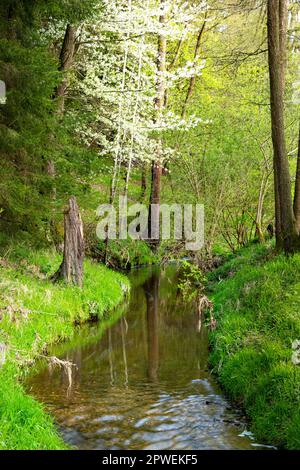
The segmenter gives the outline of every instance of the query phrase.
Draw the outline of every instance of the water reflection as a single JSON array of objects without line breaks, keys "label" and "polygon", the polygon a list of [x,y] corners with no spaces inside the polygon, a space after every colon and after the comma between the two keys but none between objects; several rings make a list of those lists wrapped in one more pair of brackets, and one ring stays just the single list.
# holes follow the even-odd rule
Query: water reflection
[{"label": "water reflection", "polygon": [[159,281],[159,277],[157,272],[153,272],[149,279],[145,282],[143,286],[146,298],[147,331],[148,341],[148,373],[149,379],[156,381],[158,377],[157,375],[158,371],[159,363],[159,333],[158,305]]},{"label": "water reflection", "polygon": [[82,329],[79,333],[79,346],[64,353],[65,345],[52,353],[76,363],[77,367],[72,379],[72,388],[68,392],[68,381],[63,371],[50,371],[46,366],[28,379],[27,386],[38,399],[47,404],[54,416],[66,441],[82,449],[251,449],[251,439],[239,436],[246,426],[237,411],[232,409],[214,382],[207,368],[208,345],[206,327],[199,328],[199,319],[194,305],[183,302],[177,287],[175,266],[161,271],[156,268],[138,271],[132,275],[133,291],[124,316],[105,332],[100,340],[89,342],[96,329]]}]

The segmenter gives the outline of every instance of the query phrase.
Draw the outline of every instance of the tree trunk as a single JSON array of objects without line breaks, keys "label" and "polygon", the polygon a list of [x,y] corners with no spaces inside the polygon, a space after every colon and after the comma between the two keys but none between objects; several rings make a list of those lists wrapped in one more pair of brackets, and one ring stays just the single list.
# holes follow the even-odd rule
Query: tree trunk
[{"label": "tree trunk", "polygon": [[300,234],[300,128],[299,131],[298,150],[297,163],[296,178],[295,185],[294,204],[294,208],[295,224],[298,235]]},{"label": "tree trunk", "polygon": [[52,277],[52,281],[62,280],[82,287],[83,281],[83,271],[84,249],[83,226],[77,203],[75,197],[71,197],[69,200],[68,206],[64,213],[64,249],[63,260],[59,269]]},{"label": "tree trunk", "polygon": [[[191,98],[195,88],[196,81],[196,77],[195,75],[190,78],[190,79],[188,88],[185,100],[183,106],[181,116],[184,119],[186,116],[187,106],[190,99]],[[199,54],[201,43],[202,37],[205,29],[207,13],[206,13],[204,22],[203,23],[199,31],[196,43],[194,54],[194,65],[196,64],[199,56]]]},{"label": "tree trunk", "polygon": [[[60,54],[60,61],[59,70],[65,73],[72,67],[75,50],[76,36],[76,28],[68,24],[66,30]],[[64,112],[65,98],[66,92],[68,84],[68,80],[67,76],[64,76],[62,82],[58,86],[54,92],[54,98],[58,99],[58,103],[57,114],[62,116]],[[56,227],[55,220],[51,218],[50,223],[50,232],[55,245],[58,250],[59,247],[60,242]],[[52,159],[47,162],[47,169],[46,169],[48,176],[54,179],[56,175],[55,163]],[[56,188],[54,187],[52,191],[51,198],[54,202],[56,198]]]},{"label": "tree trunk", "polygon": [[260,243],[263,243],[265,240],[265,238],[262,226],[263,218],[263,210],[264,202],[266,194],[268,181],[269,177],[268,173],[265,171],[263,172],[260,188],[257,208],[255,220],[255,233],[257,238]]},{"label": "tree trunk", "polygon": [[162,167],[160,162],[157,161],[152,163],[151,180],[151,197],[149,215],[149,230],[150,244],[154,251],[156,250],[160,243],[159,225],[160,217],[160,197],[161,183]]},{"label": "tree trunk", "polygon": [[268,41],[271,106],[272,135],[274,155],[274,177],[276,212],[276,233],[277,243],[280,244],[282,239],[284,250],[288,253],[296,251],[298,243],[298,237],[295,228],[291,192],[291,183],[288,156],[287,157],[284,126],[284,100],[285,80],[286,58],[287,14],[287,0],[268,0]]},{"label": "tree trunk", "polygon": [[[148,235],[150,239],[150,244],[154,250],[160,245],[160,237],[152,237],[151,226],[159,224],[159,208],[160,200],[161,178],[162,173],[161,154],[162,143],[160,139],[158,145],[156,159],[152,164],[152,177],[149,212],[148,229]],[[166,90],[165,81],[166,61],[167,43],[166,38],[163,32],[160,32],[158,38],[157,72],[157,95],[155,101],[156,117],[155,122],[160,122],[165,100],[165,88]],[[159,18],[160,25],[162,29],[166,22],[166,16],[165,9],[167,4],[166,0],[160,0],[161,14]],[[151,204],[156,204],[158,205],[155,213],[151,214]]]},{"label": "tree trunk", "polygon": [[[65,73],[72,67],[75,50],[76,38],[76,28],[68,23],[66,30],[64,38],[60,55],[60,63],[59,70]],[[62,115],[64,111],[65,98],[66,92],[68,85],[68,79],[65,75],[55,91],[55,97],[59,98],[58,111]]]},{"label": "tree trunk", "polygon": [[283,249],[284,247],[282,231],[281,218],[280,198],[279,197],[279,186],[277,182],[277,175],[275,171],[274,172],[274,184],[275,206],[275,227],[276,245],[276,249],[279,251]]},{"label": "tree trunk", "polygon": [[[184,33],[183,33],[179,41],[178,41],[176,49],[172,60],[167,68],[168,72],[172,71],[173,68],[179,57],[184,41]],[[165,91],[164,100],[164,108],[166,108],[168,104],[168,98],[169,98],[168,94],[168,90],[166,87]]]}]

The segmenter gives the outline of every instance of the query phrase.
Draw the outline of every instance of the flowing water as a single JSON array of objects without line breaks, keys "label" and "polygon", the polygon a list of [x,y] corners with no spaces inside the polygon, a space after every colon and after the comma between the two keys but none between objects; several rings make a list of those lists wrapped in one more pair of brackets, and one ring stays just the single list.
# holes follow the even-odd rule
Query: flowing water
[{"label": "flowing water", "polygon": [[77,369],[72,373],[72,382],[63,369],[50,369],[45,365],[27,379],[26,386],[32,395],[45,404],[54,417],[65,442],[82,449],[192,449],[256,449],[255,445],[245,432],[246,424],[240,412],[232,407],[220,390],[208,369],[208,349],[207,330],[197,317],[193,303],[184,302],[177,286],[176,265],[165,269],[151,268],[137,270],[131,274],[132,288],[130,300],[114,314],[117,320],[110,327],[92,326],[78,329],[75,339],[71,343],[59,347],[50,352],[77,364]]}]

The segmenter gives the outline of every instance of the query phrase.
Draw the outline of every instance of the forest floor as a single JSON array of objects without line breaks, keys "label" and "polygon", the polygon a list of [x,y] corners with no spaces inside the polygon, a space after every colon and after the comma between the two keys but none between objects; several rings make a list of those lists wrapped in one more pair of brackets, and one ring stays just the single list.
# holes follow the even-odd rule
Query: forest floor
[{"label": "forest floor", "polygon": [[217,329],[210,336],[212,351],[210,357],[212,367],[229,398],[241,405],[250,419],[252,431],[260,442],[288,449],[300,449],[300,366],[293,361],[293,342],[300,339],[300,254],[288,258],[283,255],[276,255],[272,246],[253,245],[229,257],[226,263],[209,275],[210,298],[214,301],[215,313],[218,323]]},{"label": "forest floor", "polygon": [[21,377],[36,359],[47,355],[48,346],[73,337],[75,330],[75,325],[96,317],[104,319],[106,313],[118,305],[129,290],[129,282],[126,277],[110,270],[103,266],[87,261],[85,263],[85,279],[83,289],[62,284],[53,284],[47,278],[59,267],[60,257],[53,252],[32,251],[22,245],[0,252],[0,316],[1,320],[0,343],[0,389],[1,393],[0,408],[0,449],[61,449],[66,447],[56,431],[52,418],[44,411],[43,406],[27,394],[20,382]]}]

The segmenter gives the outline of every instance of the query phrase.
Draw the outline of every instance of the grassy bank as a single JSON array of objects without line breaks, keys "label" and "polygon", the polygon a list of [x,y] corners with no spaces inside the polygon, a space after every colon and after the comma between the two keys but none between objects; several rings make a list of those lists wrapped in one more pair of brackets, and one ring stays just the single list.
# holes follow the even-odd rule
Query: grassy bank
[{"label": "grassy bank", "polygon": [[210,275],[211,296],[215,305],[215,311],[218,322],[217,330],[211,334],[212,352],[210,358],[214,372],[218,374],[220,381],[230,398],[240,403],[244,408],[251,421],[251,429],[259,441],[290,449],[300,449],[300,365],[294,365],[292,358],[293,351],[292,344],[294,340],[300,339],[300,255],[287,258],[283,255],[275,256],[271,247],[263,247],[254,245],[230,257],[227,262]]},{"label": "grassy bank", "polygon": [[86,261],[85,266],[85,282],[82,290],[60,284],[54,285],[46,279],[59,267],[60,257],[53,253],[35,252],[21,246],[2,251],[0,261],[0,340],[1,346],[0,359],[3,363],[0,372],[0,449],[60,449],[65,447],[57,433],[51,417],[45,413],[42,406],[31,397],[27,395],[19,382],[21,375],[34,360],[47,352],[47,346],[73,337],[75,330],[74,324],[84,322],[95,316],[103,318],[107,312],[120,303],[129,287],[126,277],[107,269],[103,266]]}]

